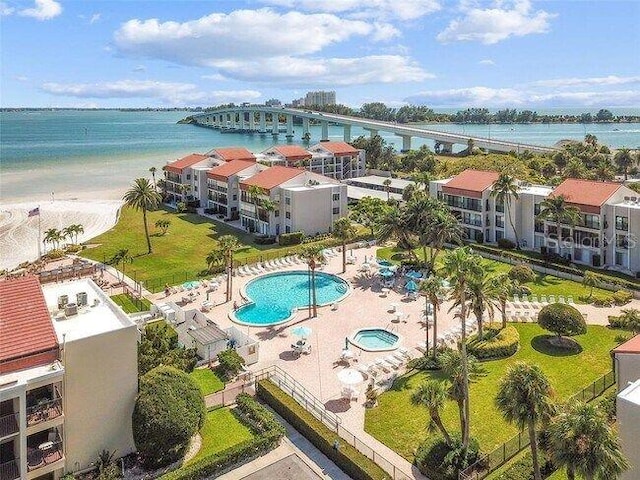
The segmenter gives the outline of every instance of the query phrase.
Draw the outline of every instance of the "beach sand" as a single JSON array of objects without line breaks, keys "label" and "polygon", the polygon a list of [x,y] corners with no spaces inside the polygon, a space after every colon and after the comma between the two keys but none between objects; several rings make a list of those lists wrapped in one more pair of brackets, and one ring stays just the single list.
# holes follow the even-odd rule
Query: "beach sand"
[{"label": "beach sand", "polygon": [[[21,203],[0,204],[0,269],[13,269],[22,262],[36,260],[38,256],[38,224],[40,220],[42,236],[47,229],[53,228],[62,229],[72,224],[81,224],[84,228],[84,233],[77,238],[79,242],[86,241],[110,229],[116,224],[122,201],[118,200],[89,200],[89,195],[82,200],[81,195],[74,195],[77,199],[57,199],[43,202],[33,201]],[[28,217],[28,211],[40,206],[40,216]],[[42,245],[42,253],[49,249],[51,245]],[[95,199],[95,194],[90,197]]]}]

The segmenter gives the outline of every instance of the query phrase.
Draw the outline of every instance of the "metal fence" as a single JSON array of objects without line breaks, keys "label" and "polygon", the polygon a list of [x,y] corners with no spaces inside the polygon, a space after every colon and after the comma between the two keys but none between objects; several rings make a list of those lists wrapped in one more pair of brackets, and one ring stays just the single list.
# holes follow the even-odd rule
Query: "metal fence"
[{"label": "metal fence", "polygon": [[340,436],[344,441],[352,446],[379,466],[389,474],[393,480],[407,480],[415,478],[415,476],[404,472],[392,462],[369,446],[366,442],[351,432],[343,426],[341,418],[334,413],[327,410],[323,403],[292,377],[277,366],[272,366],[256,373],[254,377],[256,381],[268,379],[292,397],[311,414]]},{"label": "metal fence", "polygon": [[[530,445],[529,437],[527,432],[520,432],[492,451],[484,455],[477,461],[459,474],[459,480],[481,480],[500,467]],[[578,401],[589,402],[601,395],[607,389],[615,384],[615,375],[613,371],[610,371],[576,394],[568,398],[565,403],[570,404]]]},{"label": "metal fence", "polygon": [[253,382],[242,383],[242,384],[230,387],[218,392],[205,396],[205,404],[207,408],[222,406],[222,407],[235,404],[237,396],[242,393],[246,393],[251,395],[255,395],[255,390]]}]

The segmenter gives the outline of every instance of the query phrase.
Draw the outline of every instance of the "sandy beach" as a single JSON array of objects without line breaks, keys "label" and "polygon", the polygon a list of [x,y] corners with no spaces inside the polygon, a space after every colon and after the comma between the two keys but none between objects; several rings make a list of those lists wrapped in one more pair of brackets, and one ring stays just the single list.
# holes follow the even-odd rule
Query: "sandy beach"
[{"label": "sandy beach", "polygon": [[[44,202],[33,201],[21,203],[0,204],[0,269],[13,269],[22,262],[36,260],[38,256],[38,224],[40,220],[42,235],[48,229],[53,228],[62,229],[72,224],[81,224],[85,232],[77,238],[79,242],[86,241],[110,229],[116,224],[122,201],[116,200],[91,200],[78,198],[73,200],[57,199]],[[27,217],[30,209],[40,207],[40,216]],[[42,245],[42,253],[51,247],[47,245]]]}]

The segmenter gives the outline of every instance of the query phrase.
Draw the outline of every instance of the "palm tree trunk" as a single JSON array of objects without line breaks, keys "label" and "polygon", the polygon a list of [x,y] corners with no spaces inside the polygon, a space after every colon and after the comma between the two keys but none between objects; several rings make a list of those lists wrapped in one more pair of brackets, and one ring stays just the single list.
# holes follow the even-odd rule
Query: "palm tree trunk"
[{"label": "palm tree trunk", "polygon": [[463,382],[463,398],[464,404],[463,419],[464,421],[462,435],[463,448],[466,450],[469,445],[469,416],[470,412],[469,401],[469,383],[467,358],[466,341],[466,309],[465,305],[466,297],[463,289],[461,296],[461,320],[462,324],[461,347]]},{"label": "palm tree trunk", "polygon": [[342,254],[343,266],[342,273],[345,273],[346,271],[346,242],[343,242],[342,245]]},{"label": "palm tree trunk", "polygon": [[506,328],[507,324],[506,309],[506,300],[502,299],[500,302],[501,306],[502,322],[502,327],[503,329]]},{"label": "palm tree trunk", "polygon": [[233,271],[233,259],[232,254],[229,254],[228,263],[228,268],[227,279],[228,283],[227,296],[228,297],[227,301],[230,301],[232,299],[233,279],[232,273]]},{"label": "palm tree trunk", "polygon": [[429,263],[428,259],[427,258],[427,247],[426,245],[422,245],[423,255],[423,260],[425,265]]},{"label": "palm tree trunk", "polygon": [[567,479],[570,480],[575,480],[575,472],[572,466],[568,464],[567,469]]},{"label": "palm tree trunk", "polygon": [[516,250],[520,250],[520,248],[519,237],[514,224],[511,208],[510,207],[511,203],[509,200],[506,204],[506,208],[508,209],[508,215],[510,224],[514,232],[514,234],[516,242]]},{"label": "palm tree trunk", "polygon": [[437,313],[436,304],[432,302],[433,314],[433,322],[434,326],[433,337],[433,359],[435,360],[437,356],[437,344],[436,346],[437,338]]},{"label": "palm tree trunk", "polygon": [[561,226],[560,221],[558,221],[556,227],[557,225],[557,237],[558,251],[558,255],[562,255],[561,236]]},{"label": "palm tree trunk", "polygon": [[476,318],[478,327],[478,338],[482,340],[483,334],[483,311],[479,311],[475,313]]},{"label": "palm tree trunk", "polygon": [[444,438],[447,445],[451,445],[451,438],[443,424],[437,410],[436,409],[433,413],[432,411],[432,417],[433,421],[442,434],[443,438]]},{"label": "palm tree trunk", "polygon": [[146,212],[146,208],[143,206],[142,210],[143,214],[143,220],[145,232],[145,234],[148,250],[148,254],[152,254],[152,248],[149,235],[147,221]]},{"label": "palm tree trunk", "polygon": [[534,480],[541,480],[541,476],[538,455],[537,439],[536,438],[535,425],[533,421],[529,421],[528,426],[530,444],[533,462]]},{"label": "palm tree trunk", "polygon": [[429,337],[428,332],[429,328],[428,321],[428,310],[429,300],[428,296],[425,296],[425,330],[426,334],[425,341],[425,355],[427,355],[428,357],[429,351]]}]

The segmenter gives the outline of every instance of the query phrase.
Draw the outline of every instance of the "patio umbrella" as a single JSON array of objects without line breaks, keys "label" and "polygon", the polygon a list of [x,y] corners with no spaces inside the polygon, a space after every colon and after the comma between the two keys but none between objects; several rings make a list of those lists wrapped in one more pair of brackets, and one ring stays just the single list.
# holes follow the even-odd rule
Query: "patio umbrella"
[{"label": "patio umbrella", "polygon": [[423,274],[417,271],[411,270],[405,276],[412,279],[418,279],[422,278]]},{"label": "patio umbrella", "polygon": [[404,287],[405,289],[406,290],[410,292],[414,292],[418,290],[418,286],[416,282],[412,280],[411,280],[407,282]]},{"label": "patio umbrella", "polygon": [[357,370],[349,368],[347,368],[338,372],[337,377],[340,382],[346,385],[356,385],[364,381],[364,377],[362,373]]},{"label": "patio umbrella", "polygon": [[391,270],[387,269],[382,269],[378,272],[380,276],[387,278],[392,277],[394,274]]},{"label": "patio umbrella", "polygon": [[345,337],[345,350],[348,350],[349,348],[349,341],[348,337]]},{"label": "patio umbrella", "polygon": [[200,284],[198,281],[187,281],[188,282],[184,282],[182,285],[185,289],[190,290],[196,288],[198,288]]},{"label": "patio umbrella", "polygon": [[292,334],[298,336],[302,338],[307,338],[311,335],[312,331],[313,330],[309,327],[305,326],[297,326],[299,327],[295,327],[292,331]]}]

